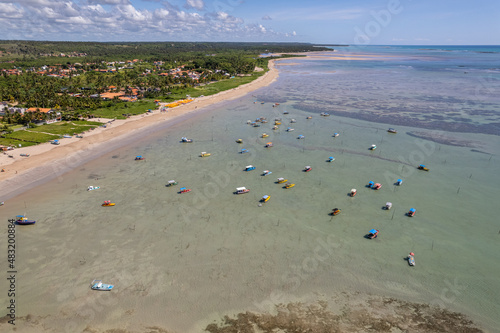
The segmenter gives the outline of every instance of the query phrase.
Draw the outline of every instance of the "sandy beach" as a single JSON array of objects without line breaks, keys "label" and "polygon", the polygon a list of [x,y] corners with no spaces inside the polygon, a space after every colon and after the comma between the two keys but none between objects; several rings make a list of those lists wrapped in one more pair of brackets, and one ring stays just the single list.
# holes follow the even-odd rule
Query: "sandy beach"
[{"label": "sandy beach", "polygon": [[[39,183],[46,173],[40,171],[38,175],[34,172],[27,173],[36,169],[40,169],[51,164],[60,165],[62,161],[70,167],[64,170],[68,171],[77,165],[73,161],[82,160],[82,154],[88,155],[99,151],[111,142],[118,142],[136,132],[145,130],[149,127],[159,123],[173,121],[181,116],[194,115],[207,107],[225,101],[233,100],[242,97],[255,90],[269,85],[278,78],[278,71],[275,67],[274,60],[270,60],[269,65],[269,71],[262,76],[251,82],[240,86],[214,95],[199,97],[192,102],[170,109],[166,112],[161,112],[159,107],[152,113],[147,113],[131,117],[125,120],[97,119],[103,122],[108,122],[106,128],[100,127],[83,134],[83,138],[65,138],[60,140],[60,145],[54,145],[50,143],[46,143],[34,146],[18,148],[0,155],[0,166],[4,171],[0,173],[0,201],[4,201],[8,198],[20,193],[20,188],[27,188],[32,184]],[[22,157],[21,154],[28,154],[30,157]]]}]

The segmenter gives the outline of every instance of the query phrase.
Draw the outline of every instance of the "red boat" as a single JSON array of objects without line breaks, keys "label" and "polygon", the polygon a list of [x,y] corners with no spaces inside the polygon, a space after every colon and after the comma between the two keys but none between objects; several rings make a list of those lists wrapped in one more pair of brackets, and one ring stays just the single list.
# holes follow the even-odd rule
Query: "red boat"
[{"label": "red boat", "polygon": [[311,166],[306,166],[304,170],[304,172],[308,172],[312,170]]},{"label": "red boat", "polygon": [[184,187],[181,188],[179,193],[186,193],[191,191],[191,189],[188,189]]},{"label": "red boat", "polygon": [[374,190],[378,190],[383,186],[379,183],[376,183],[377,184],[374,184],[373,188]]},{"label": "red boat", "polygon": [[407,216],[412,217],[415,215],[416,211],[414,208],[411,208],[407,214]]}]

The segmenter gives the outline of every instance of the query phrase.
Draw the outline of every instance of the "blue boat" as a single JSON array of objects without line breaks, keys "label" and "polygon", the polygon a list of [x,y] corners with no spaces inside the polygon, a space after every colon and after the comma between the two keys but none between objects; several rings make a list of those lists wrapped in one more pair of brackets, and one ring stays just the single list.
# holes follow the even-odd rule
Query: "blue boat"
[{"label": "blue boat", "polygon": [[334,133],[333,137],[338,137],[339,135],[339,133]]},{"label": "blue boat", "polygon": [[326,161],[331,162],[332,162],[336,159],[333,157],[328,157],[330,158]]},{"label": "blue boat", "polygon": [[244,170],[244,171],[248,171],[255,170],[255,167],[251,165],[247,166],[246,167]]},{"label": "blue boat", "polygon": [[300,135],[299,134],[298,139],[303,139],[306,137],[304,135]]},{"label": "blue boat", "polygon": [[397,187],[398,186],[402,185],[402,181],[403,183],[402,179],[398,179],[396,182]]},{"label": "blue boat", "polygon": [[263,172],[262,176],[266,176],[272,174],[272,172],[268,170],[267,170],[263,171]]},{"label": "blue boat", "polygon": [[145,158],[143,156],[139,155],[140,156],[136,156],[135,159],[136,160],[144,160]]},{"label": "blue boat", "polygon": [[407,216],[412,217],[415,215],[416,211],[414,208],[411,208],[407,214]]},{"label": "blue boat", "polygon": [[377,237],[379,232],[379,231],[375,229],[371,229],[369,232],[369,234],[367,236],[368,238],[373,239]]},{"label": "blue boat", "polygon": [[100,280],[93,280],[91,284],[91,289],[96,290],[105,291],[109,291],[113,289],[114,285],[105,284]]},{"label": "blue boat", "polygon": [[247,149],[241,149],[240,153],[242,154],[247,153],[250,151]]},{"label": "blue boat", "polygon": [[374,182],[372,181],[370,181],[367,186],[367,187],[372,188],[374,186]]},{"label": "blue boat", "polygon": [[418,166],[418,169],[421,170],[425,171],[429,171],[429,167],[428,169],[424,164],[423,166],[422,164]]},{"label": "blue boat", "polygon": [[17,218],[16,223],[20,225],[27,225],[34,224],[37,222],[34,220],[29,220],[23,215],[17,215],[16,218]]}]

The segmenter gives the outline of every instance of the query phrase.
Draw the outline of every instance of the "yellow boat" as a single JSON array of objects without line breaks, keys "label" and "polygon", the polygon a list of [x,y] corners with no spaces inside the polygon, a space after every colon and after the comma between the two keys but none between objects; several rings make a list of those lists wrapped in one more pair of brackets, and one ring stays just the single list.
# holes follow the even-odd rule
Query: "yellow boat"
[{"label": "yellow boat", "polygon": [[237,139],[236,142],[239,143],[243,143],[243,140],[241,139]]},{"label": "yellow boat", "polygon": [[284,188],[287,189],[291,188],[295,186],[295,184],[289,183],[287,183]]},{"label": "yellow boat", "polygon": [[281,125],[281,122],[277,121],[276,120],[274,124],[277,125]]},{"label": "yellow boat", "polygon": [[105,202],[101,205],[105,207],[108,206],[115,206],[115,203],[111,203],[110,201],[103,201]]},{"label": "yellow boat", "polygon": [[278,129],[278,126],[272,126],[274,127],[271,129],[276,130]]},{"label": "yellow boat", "polygon": [[265,133],[263,133],[262,136],[262,138],[266,138],[270,136],[269,135]]},{"label": "yellow boat", "polygon": [[201,152],[201,155],[199,156],[203,157],[207,157],[211,155],[210,153],[205,152]]},{"label": "yellow boat", "polygon": [[266,202],[270,200],[270,195],[264,195],[261,200],[261,202]]},{"label": "yellow boat", "polygon": [[284,178],[278,178],[277,183],[279,184],[287,182],[288,180]]}]

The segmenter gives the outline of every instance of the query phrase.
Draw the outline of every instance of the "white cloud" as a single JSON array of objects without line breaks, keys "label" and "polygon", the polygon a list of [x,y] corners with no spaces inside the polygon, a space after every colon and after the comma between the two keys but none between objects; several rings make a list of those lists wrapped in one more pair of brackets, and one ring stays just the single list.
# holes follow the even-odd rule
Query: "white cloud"
[{"label": "white cloud", "polygon": [[186,3],[187,6],[190,7],[194,8],[201,11],[202,10],[204,9],[204,1],[202,0],[187,0]]},{"label": "white cloud", "polygon": [[268,15],[266,15],[262,17],[262,20],[272,20],[272,18]]},{"label": "white cloud", "polygon": [[0,0],[0,36],[5,39],[71,40],[121,41],[190,40],[267,41],[285,39],[285,34],[277,33],[262,24],[246,24],[242,18],[233,16],[226,11],[207,11],[206,5],[203,0],[186,0],[186,5],[190,6],[189,10],[182,10],[166,1],[160,2],[150,1],[146,9],[141,4],[124,0]]}]

